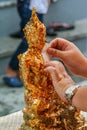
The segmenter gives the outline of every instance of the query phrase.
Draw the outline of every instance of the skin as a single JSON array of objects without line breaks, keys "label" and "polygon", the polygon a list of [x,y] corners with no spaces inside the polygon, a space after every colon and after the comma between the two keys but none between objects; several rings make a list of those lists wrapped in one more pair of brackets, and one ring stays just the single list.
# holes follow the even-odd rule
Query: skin
[{"label": "skin", "polygon": [[75,84],[75,83],[67,73],[64,67],[61,62],[53,61],[48,61],[50,62],[46,62],[45,67],[45,71],[48,71],[50,74],[51,75],[54,87],[59,96],[66,102],[67,102],[67,101],[64,96],[64,91],[70,86],[74,84]]},{"label": "skin", "polygon": [[[52,78],[53,85],[58,95],[60,96],[63,101],[68,103],[64,95],[65,95],[65,90],[72,85],[76,83],[72,80],[72,79],[68,74],[65,69],[62,63],[61,62],[53,61],[49,61],[51,62],[46,62],[45,67],[45,71],[48,71],[50,74]],[[78,90],[72,99],[72,104],[77,108],[83,111],[87,112],[87,86],[80,86],[78,89]]]},{"label": "skin", "polygon": [[[43,57],[45,53],[45,60],[47,55],[48,58],[49,57],[48,55],[55,57],[61,60],[67,67],[71,72],[77,75],[81,76],[85,78],[87,78],[87,60],[86,58],[81,52],[73,43],[66,40],[65,39],[57,38],[58,39],[54,39],[47,47],[45,45],[45,47],[42,52],[43,52]],[[45,68],[44,70],[49,72],[52,78],[52,80],[54,87],[56,91],[63,101],[68,103],[64,95],[65,95],[65,90],[72,85],[75,84],[75,83],[71,77],[70,77],[65,69],[64,65],[60,62],[58,61],[51,61],[48,59],[46,60],[45,61]],[[83,111],[87,112],[87,86],[80,86],[75,94],[72,99],[72,102],[75,107]],[[79,65],[83,64],[82,65],[82,66]]]},{"label": "skin", "polygon": [[47,50],[48,54],[52,56],[53,57],[55,57],[61,60],[71,72],[82,77],[87,78],[87,60],[86,58],[76,46],[71,42],[64,39],[58,38],[57,38],[52,41],[51,42],[49,45],[48,49]]}]

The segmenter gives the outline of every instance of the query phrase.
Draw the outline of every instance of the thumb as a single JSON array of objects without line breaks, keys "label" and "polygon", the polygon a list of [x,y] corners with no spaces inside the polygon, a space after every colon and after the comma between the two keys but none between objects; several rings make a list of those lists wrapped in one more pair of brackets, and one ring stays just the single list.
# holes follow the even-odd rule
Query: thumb
[{"label": "thumb", "polygon": [[58,76],[55,68],[50,66],[44,69],[49,72],[51,76],[53,85],[55,90],[59,96],[61,93],[61,89],[58,84],[58,83],[60,80]]},{"label": "thumb", "polygon": [[52,80],[54,86],[57,86],[58,78],[57,72],[55,68],[53,66],[49,66],[45,68],[45,71],[48,71],[50,73]]},{"label": "thumb", "polygon": [[53,55],[51,56],[56,57],[62,59],[63,59],[64,55],[64,52],[53,48],[48,48],[47,50],[48,54]]}]

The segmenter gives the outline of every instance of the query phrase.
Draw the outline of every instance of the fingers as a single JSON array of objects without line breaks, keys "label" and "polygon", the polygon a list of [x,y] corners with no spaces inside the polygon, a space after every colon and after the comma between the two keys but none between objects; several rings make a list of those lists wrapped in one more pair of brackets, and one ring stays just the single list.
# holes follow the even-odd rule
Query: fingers
[{"label": "fingers", "polygon": [[62,64],[62,63],[55,61],[51,61],[48,63],[46,63],[46,66],[45,71],[48,71],[50,74],[52,79],[53,85],[55,89],[59,96],[60,95],[61,97],[62,89],[61,85],[62,85],[64,84],[60,82],[64,80],[62,79],[66,80],[64,79],[66,74],[66,73],[64,68]]},{"label": "fingers", "polygon": [[48,71],[50,74],[52,78],[52,81],[55,83],[59,80],[56,69],[54,68],[56,67],[50,66],[49,66],[45,68],[45,71]]},{"label": "fingers", "polygon": [[48,48],[47,50],[48,54],[53,55],[51,56],[56,57],[62,60],[64,53],[65,52],[62,52],[59,50],[52,48]]},{"label": "fingers", "polygon": [[[57,71],[56,72],[54,72],[58,74],[54,74],[58,77],[57,78],[58,81],[65,77],[67,77],[68,74],[67,73],[62,63],[57,61],[49,61],[51,62],[46,62],[45,65],[45,69],[49,71],[51,75],[52,75],[52,71],[54,73],[53,71]],[[49,69],[49,67],[52,67],[53,70],[50,70]],[[55,69],[53,69],[53,68],[54,68]]]},{"label": "fingers", "polygon": [[73,44],[72,46],[72,43],[64,39],[60,38],[58,38],[54,39],[53,41],[51,41],[50,45],[49,45],[47,50],[48,54],[53,55],[51,56],[59,58],[63,60],[65,59],[63,59],[66,54],[67,56],[67,52],[69,52],[72,48]]},{"label": "fingers", "polygon": [[[65,40],[64,39],[56,38],[55,40],[51,41],[51,43],[49,45],[47,50],[48,54],[52,55],[53,57],[56,57],[60,59],[62,59],[65,52],[63,51],[66,47],[67,46],[67,42],[65,42]],[[66,44],[65,44],[66,43]]]},{"label": "fingers", "polygon": [[44,69],[49,72],[51,76],[53,84],[53,85],[55,89],[58,94],[58,96],[61,92],[61,87],[59,90],[58,87],[59,87],[58,83],[61,79],[58,75],[56,70],[55,67],[51,66],[49,66],[46,68]]},{"label": "fingers", "polygon": [[52,66],[49,66],[45,68],[45,71],[48,71],[50,73],[53,83],[54,84],[59,81],[61,80],[61,75],[57,73],[56,68]]},{"label": "fingers", "polygon": [[[45,44],[44,48],[43,47],[42,53],[45,61],[49,59],[47,57],[49,57],[49,55],[48,54],[52,55],[53,57],[56,57],[59,58],[59,59],[64,60],[64,57],[68,50],[68,49],[71,49],[69,47],[71,43],[70,42],[64,39],[61,38],[56,38],[56,39],[54,39],[53,41],[52,40],[50,44]],[[48,56],[46,57],[46,56]]]},{"label": "fingers", "polygon": [[72,43],[70,42],[69,41],[62,38],[57,38],[53,40],[50,42],[50,44],[49,48],[53,48],[61,50],[65,50],[66,47],[70,44]]},{"label": "fingers", "polygon": [[48,71],[50,73],[52,80],[53,85],[57,93],[61,98],[62,99],[65,101],[67,100],[64,98],[64,90],[69,86],[73,84],[74,84],[74,82],[71,78],[67,73],[62,63],[57,61],[50,61],[50,62],[45,64],[45,71]]}]

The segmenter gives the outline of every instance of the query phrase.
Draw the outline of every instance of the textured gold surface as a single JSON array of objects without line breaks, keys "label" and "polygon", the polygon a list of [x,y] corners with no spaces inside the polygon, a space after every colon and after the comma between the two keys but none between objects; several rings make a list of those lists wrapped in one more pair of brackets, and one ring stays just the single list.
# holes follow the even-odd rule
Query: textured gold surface
[{"label": "textured gold surface", "polygon": [[[1,117],[0,118],[0,130],[18,130],[18,129],[23,122],[23,115],[22,111],[19,111],[14,113]],[[87,120],[87,113],[83,114],[85,113],[82,113],[84,117],[85,115]],[[86,130],[87,130],[87,125],[86,123],[86,128],[83,129]],[[30,130],[32,129],[27,129]]]},{"label": "textured gold surface", "polygon": [[26,108],[24,108],[23,113],[24,123],[21,127],[20,130],[80,130],[78,129],[82,130],[84,129],[80,127],[83,126],[85,122],[83,117],[80,113],[80,111],[75,110],[77,109],[72,109],[72,108],[69,104],[65,104],[58,96],[54,89],[51,79],[50,75],[48,73],[44,72],[44,61],[43,57],[41,53],[43,48],[45,44],[46,38],[46,29],[43,23],[40,22],[37,16],[34,7],[32,11],[32,16],[30,20],[26,25],[24,29],[25,37],[27,41],[29,47],[27,51],[21,55],[20,56],[20,75],[22,80],[24,84],[25,90],[25,98]]}]

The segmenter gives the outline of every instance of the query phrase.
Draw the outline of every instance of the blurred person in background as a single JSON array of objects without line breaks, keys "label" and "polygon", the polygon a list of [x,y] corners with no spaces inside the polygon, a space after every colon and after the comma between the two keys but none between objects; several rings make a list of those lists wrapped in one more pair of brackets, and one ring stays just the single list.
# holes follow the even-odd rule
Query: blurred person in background
[{"label": "blurred person in background", "polygon": [[23,29],[25,25],[29,20],[31,16],[32,11],[32,7],[35,7],[37,12],[37,14],[41,22],[45,21],[43,19],[44,14],[46,14],[48,10],[48,8],[50,4],[50,0],[43,0],[45,1],[41,0],[37,0],[39,1],[33,0],[17,0],[17,11],[20,18],[20,31],[17,32],[10,35],[11,37],[16,38],[22,38],[23,36]]},{"label": "blurred person in background", "polygon": [[28,48],[26,39],[24,37],[23,29],[26,24],[29,20],[31,16],[33,6],[34,7],[36,8],[37,15],[40,21],[43,22],[44,22],[43,19],[44,14],[46,14],[48,10],[48,8],[50,4],[50,0],[17,0],[17,6],[18,12],[20,16],[21,20],[20,22],[21,32],[20,30],[21,34],[22,40],[18,47],[11,58],[11,61],[10,59],[9,63],[6,68],[6,76],[3,77],[3,81],[8,85],[12,87],[21,87],[23,85],[20,79],[19,74],[19,62],[17,56],[21,53],[25,52],[27,49]]}]

